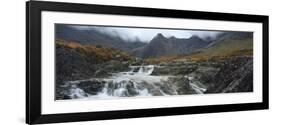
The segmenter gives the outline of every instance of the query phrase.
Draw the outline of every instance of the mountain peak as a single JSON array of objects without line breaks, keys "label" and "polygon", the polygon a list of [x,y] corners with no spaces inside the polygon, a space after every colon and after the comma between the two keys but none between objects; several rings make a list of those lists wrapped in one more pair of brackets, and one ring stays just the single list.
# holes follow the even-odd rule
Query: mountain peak
[{"label": "mountain peak", "polygon": [[196,35],[192,35],[189,39],[202,39],[200,37]]},{"label": "mountain peak", "polygon": [[154,38],[154,39],[157,38],[165,38],[165,37],[162,33],[158,33]]},{"label": "mountain peak", "polygon": [[195,52],[199,49],[206,47],[209,44],[196,35],[190,37],[189,39],[185,38],[178,38],[174,36],[166,37],[164,36],[160,33],[158,33],[149,43],[149,44],[142,49],[141,49],[134,53],[141,56],[143,58],[150,58],[166,56],[186,55]]},{"label": "mountain peak", "polygon": [[153,44],[154,46],[154,44],[158,46],[159,44],[163,44],[167,42],[168,42],[168,40],[163,34],[159,33],[154,37],[153,38],[150,42],[151,46]]},{"label": "mountain peak", "polygon": [[164,37],[162,33],[158,33],[157,36]]}]

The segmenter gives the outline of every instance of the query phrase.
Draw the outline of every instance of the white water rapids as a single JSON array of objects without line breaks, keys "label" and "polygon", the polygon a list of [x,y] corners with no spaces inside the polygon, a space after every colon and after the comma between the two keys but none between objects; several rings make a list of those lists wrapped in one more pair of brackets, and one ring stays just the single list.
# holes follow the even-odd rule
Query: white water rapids
[{"label": "white water rapids", "polygon": [[[153,96],[159,96],[178,95],[177,88],[174,83],[169,83],[169,78],[170,78],[175,76],[159,76],[151,75],[156,67],[157,66],[151,65],[145,66],[131,66],[129,67],[131,70],[127,72],[123,72],[112,74],[112,76],[108,78],[97,78],[86,80],[69,81],[68,83],[72,85],[69,91],[70,95],[69,93],[70,98],[75,99],[88,99],[95,98],[93,99],[101,98],[99,99],[114,98],[122,97]],[[97,94],[93,95],[85,92],[82,87],[81,89],[75,85],[85,81],[90,81],[95,80],[105,83],[103,87]],[[206,90],[205,86],[199,83],[193,82],[187,82],[191,88],[198,94],[203,94]]]}]

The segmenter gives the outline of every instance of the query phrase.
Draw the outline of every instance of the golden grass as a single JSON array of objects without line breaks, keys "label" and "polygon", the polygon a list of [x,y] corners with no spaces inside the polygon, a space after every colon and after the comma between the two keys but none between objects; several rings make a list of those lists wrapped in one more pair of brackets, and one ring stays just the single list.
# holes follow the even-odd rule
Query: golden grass
[{"label": "golden grass", "polygon": [[124,61],[129,60],[131,59],[130,55],[126,53],[116,49],[112,48],[106,48],[98,47],[94,45],[82,45],[76,42],[72,41],[67,41],[59,39],[57,39],[56,42],[56,46],[58,47],[62,47],[70,49],[70,50],[74,50],[86,56],[93,56],[100,60],[104,61],[108,61],[114,59],[122,60]]},{"label": "golden grass", "polygon": [[177,62],[182,61],[199,62],[212,60],[215,61],[227,59],[235,57],[248,56],[253,56],[253,50],[251,49],[245,49],[243,50],[235,50],[218,54],[219,55],[214,55],[200,54],[196,54],[184,56],[169,56],[154,58],[150,58],[145,60],[146,63],[151,64],[158,64],[162,62]]}]

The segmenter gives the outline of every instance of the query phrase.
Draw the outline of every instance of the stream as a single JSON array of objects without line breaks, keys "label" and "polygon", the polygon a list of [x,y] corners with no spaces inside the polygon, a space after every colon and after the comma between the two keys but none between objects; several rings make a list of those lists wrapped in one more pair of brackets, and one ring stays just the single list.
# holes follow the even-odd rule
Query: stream
[{"label": "stream", "polygon": [[[161,76],[151,75],[157,66],[153,65],[147,65],[145,66],[130,66],[130,71],[126,72],[113,73],[111,77],[105,78],[95,78],[83,80],[69,81],[65,83],[71,86],[69,89],[68,94],[71,99],[105,99],[109,98],[130,97],[137,97],[158,96],[162,96],[179,95],[178,91],[179,85],[172,82],[170,79],[178,76]],[[103,83],[103,87],[96,94],[92,94],[88,93],[82,88],[76,85],[87,81],[97,81]],[[192,78],[188,76],[185,77],[189,80],[182,84],[188,84],[192,90],[194,90],[195,94],[202,94],[206,91],[206,87],[202,84],[197,81],[192,81]]]}]

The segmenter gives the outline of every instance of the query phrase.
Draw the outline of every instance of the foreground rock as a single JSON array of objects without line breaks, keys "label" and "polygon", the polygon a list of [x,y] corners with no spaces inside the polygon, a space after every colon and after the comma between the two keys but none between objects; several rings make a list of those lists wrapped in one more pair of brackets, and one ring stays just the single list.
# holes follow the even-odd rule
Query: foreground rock
[{"label": "foreground rock", "polygon": [[156,75],[169,75],[169,74],[177,76],[184,76],[188,77],[191,82],[202,84],[206,89],[205,93],[220,93],[243,92],[253,92],[253,57],[243,56],[241,57],[236,57],[219,60],[211,60],[200,62],[194,63],[188,62],[190,63],[167,63],[161,67],[155,68],[155,71],[151,74]]},{"label": "foreground rock", "polygon": [[209,86],[206,92],[207,93],[220,93],[239,92],[252,92],[253,90],[253,61],[252,57],[238,57],[240,58],[235,58],[228,60],[222,61],[218,67],[219,69],[220,67],[219,73],[215,74],[214,78],[210,80]]}]

